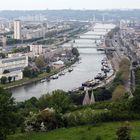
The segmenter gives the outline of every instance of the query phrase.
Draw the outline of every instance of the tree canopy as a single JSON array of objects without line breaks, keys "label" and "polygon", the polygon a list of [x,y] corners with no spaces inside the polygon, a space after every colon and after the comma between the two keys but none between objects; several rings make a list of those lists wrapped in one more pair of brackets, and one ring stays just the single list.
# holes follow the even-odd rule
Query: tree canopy
[{"label": "tree canopy", "polygon": [[0,87],[0,140],[5,140],[7,135],[15,131],[16,128],[17,116],[15,112],[15,108],[16,110],[15,105],[14,98],[12,98],[12,94],[5,90]]}]

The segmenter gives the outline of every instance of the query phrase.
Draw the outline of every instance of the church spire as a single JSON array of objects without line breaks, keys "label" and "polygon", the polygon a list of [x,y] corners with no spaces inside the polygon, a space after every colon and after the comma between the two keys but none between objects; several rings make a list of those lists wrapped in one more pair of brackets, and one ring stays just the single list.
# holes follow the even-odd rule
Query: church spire
[{"label": "church spire", "polygon": [[87,105],[90,104],[90,100],[88,92],[88,89],[86,89],[86,93],[83,101],[83,105]]},{"label": "church spire", "polygon": [[95,99],[94,94],[92,89],[92,92],[91,97],[90,104],[94,104],[95,103]]}]

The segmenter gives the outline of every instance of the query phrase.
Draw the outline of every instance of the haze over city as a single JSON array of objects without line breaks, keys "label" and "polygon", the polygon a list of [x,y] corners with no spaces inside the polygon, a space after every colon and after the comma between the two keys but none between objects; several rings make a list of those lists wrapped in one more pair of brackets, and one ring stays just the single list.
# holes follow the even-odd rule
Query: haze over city
[{"label": "haze over city", "polygon": [[0,10],[36,10],[53,9],[139,9],[140,5],[140,1],[138,0],[81,0],[83,1],[79,0],[26,0],[22,1],[16,0],[3,0],[5,1],[1,1],[0,8]]}]

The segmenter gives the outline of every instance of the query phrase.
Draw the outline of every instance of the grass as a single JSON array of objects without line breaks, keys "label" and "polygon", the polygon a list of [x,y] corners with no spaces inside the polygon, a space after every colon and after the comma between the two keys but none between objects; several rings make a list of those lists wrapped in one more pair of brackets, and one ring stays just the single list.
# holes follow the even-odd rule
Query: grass
[{"label": "grass", "polygon": [[[15,136],[10,136],[8,140],[96,140],[96,139],[99,135],[102,139],[103,140],[116,140],[116,131],[119,126],[121,126],[121,122],[116,122],[114,123],[104,123],[98,126],[82,126],[70,128],[66,129],[67,128],[58,129],[53,131],[47,132],[27,134],[25,135],[21,134],[13,135]],[[136,121],[134,122],[130,122],[130,125],[132,129],[132,136],[134,140],[140,140],[140,121]]]}]

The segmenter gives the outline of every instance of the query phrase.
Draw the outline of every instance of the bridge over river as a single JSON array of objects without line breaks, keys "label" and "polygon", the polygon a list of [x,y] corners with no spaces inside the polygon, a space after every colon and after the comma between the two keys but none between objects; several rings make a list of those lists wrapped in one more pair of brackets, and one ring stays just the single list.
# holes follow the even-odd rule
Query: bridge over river
[{"label": "bridge over river", "polygon": [[85,45],[87,44],[83,45],[77,45],[76,47],[76,44],[74,45],[70,46],[72,45],[69,46],[65,45],[67,46],[63,45],[62,47],[71,49],[73,47],[80,49],[97,49],[99,51],[115,51],[115,48],[113,47],[105,47],[99,46],[92,44],[94,45],[87,45],[89,44]]}]

